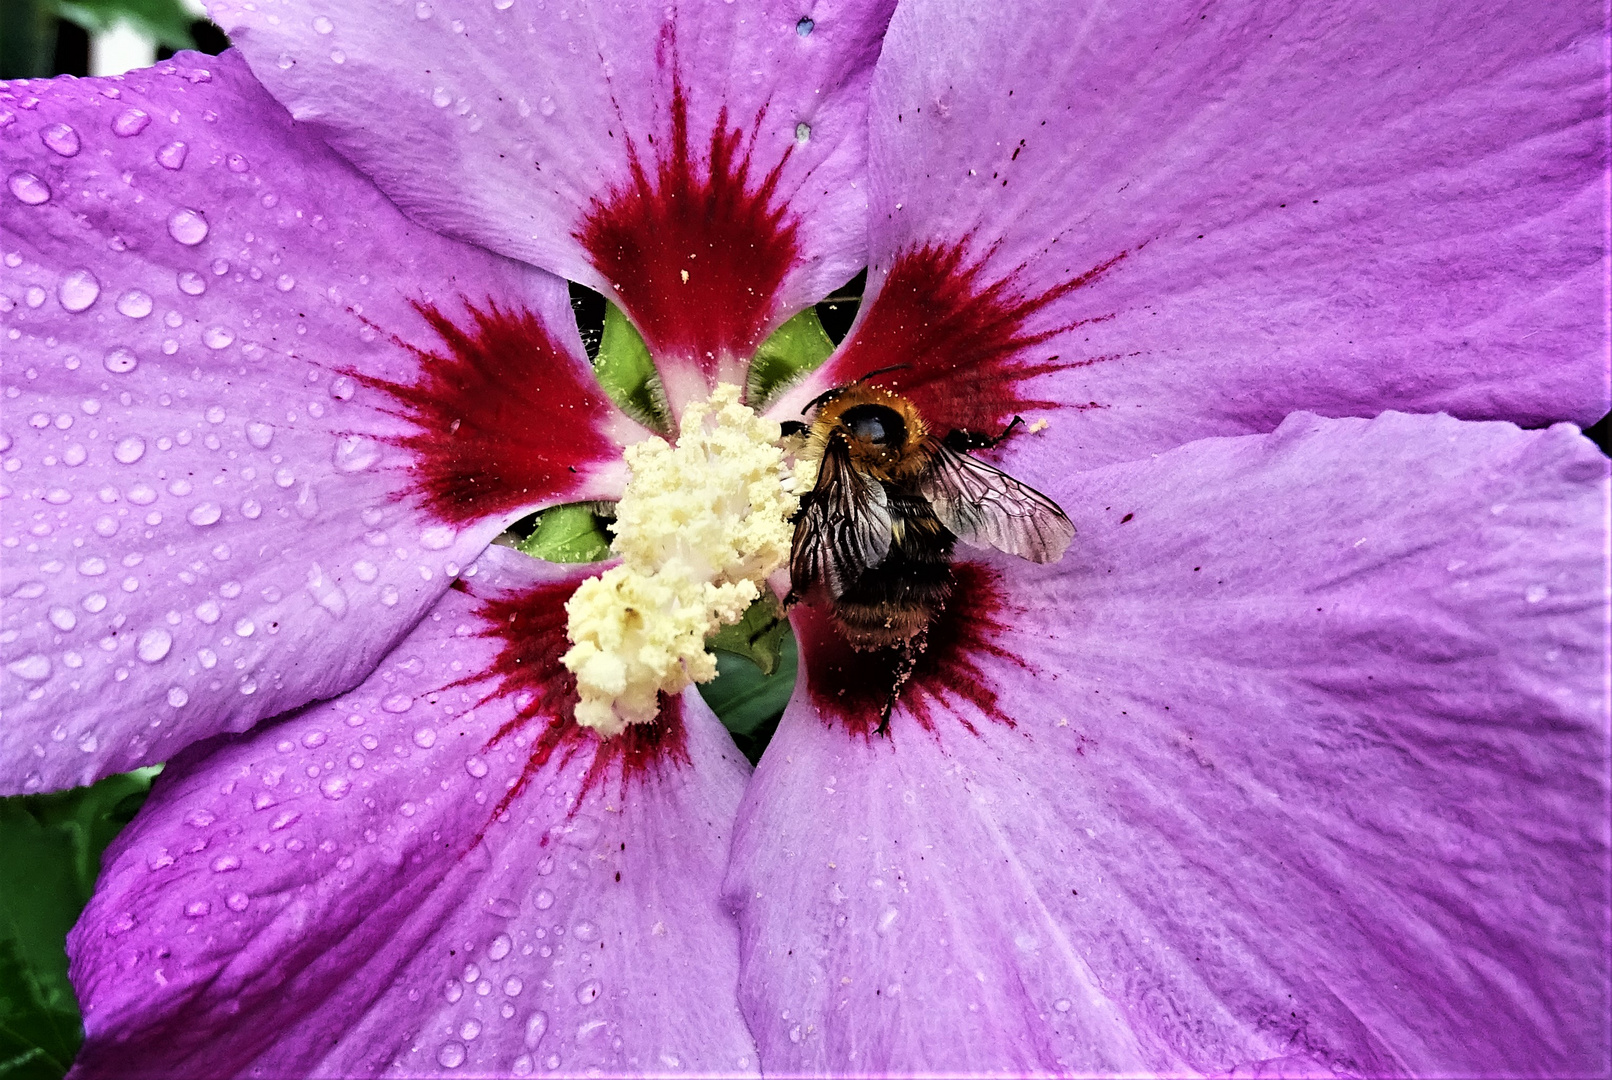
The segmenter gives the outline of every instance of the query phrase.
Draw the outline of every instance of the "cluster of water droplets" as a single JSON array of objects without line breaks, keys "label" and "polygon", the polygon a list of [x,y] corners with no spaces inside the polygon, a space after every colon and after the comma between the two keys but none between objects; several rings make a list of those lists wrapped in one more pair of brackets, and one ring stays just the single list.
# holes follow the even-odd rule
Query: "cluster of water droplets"
[{"label": "cluster of water droplets", "polygon": [[[5,573],[0,592],[0,655],[4,655],[8,704],[37,701],[43,711],[33,753],[41,760],[68,746],[88,756],[106,749],[106,739],[70,708],[121,682],[142,688],[151,717],[131,754],[154,746],[198,695],[237,700],[278,690],[284,671],[269,661],[276,635],[314,615],[338,620],[367,605],[391,609],[461,572],[452,558],[456,531],[405,514],[386,475],[389,448],[375,427],[374,394],[331,366],[377,344],[377,332],[362,318],[369,273],[338,271],[345,241],[321,209],[253,164],[267,152],[227,144],[246,124],[220,125],[215,110],[186,102],[187,92],[213,81],[207,70],[169,65],[123,79],[81,84],[69,107],[31,95],[24,81],[0,89],[0,127],[20,126],[33,157],[7,180],[16,230],[4,248],[0,308],[6,315],[0,443],[0,541]],[[87,216],[107,249],[83,248],[83,263],[63,266],[30,243]]]}]

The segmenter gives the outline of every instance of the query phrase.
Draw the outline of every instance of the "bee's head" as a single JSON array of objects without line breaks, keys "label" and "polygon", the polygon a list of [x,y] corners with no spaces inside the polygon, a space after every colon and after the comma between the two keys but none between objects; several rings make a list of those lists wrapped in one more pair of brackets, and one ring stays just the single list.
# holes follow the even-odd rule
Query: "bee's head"
[{"label": "bee's head", "polygon": [[844,387],[821,402],[811,424],[811,434],[824,445],[830,437],[843,437],[857,466],[884,479],[899,479],[903,473],[916,466],[913,456],[928,437],[927,427],[910,401],[899,395],[862,383]]}]

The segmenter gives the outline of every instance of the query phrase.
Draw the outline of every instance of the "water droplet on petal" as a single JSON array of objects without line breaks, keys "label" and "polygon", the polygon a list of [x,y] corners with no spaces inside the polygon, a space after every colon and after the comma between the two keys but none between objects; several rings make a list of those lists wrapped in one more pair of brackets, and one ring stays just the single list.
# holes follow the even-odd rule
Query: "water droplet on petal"
[{"label": "water droplet on petal", "polygon": [[212,860],[211,867],[214,872],[223,873],[238,870],[242,864],[240,858],[233,854],[223,854]]},{"label": "water droplet on petal", "polygon": [[7,663],[7,670],[17,677],[26,681],[38,682],[47,679],[51,672],[51,663],[48,657],[40,654],[35,654]]},{"label": "water droplet on petal", "polygon": [[186,705],[190,699],[187,691],[181,687],[176,686],[169,689],[167,693],[167,700],[170,706],[176,708],[180,708]]},{"label": "water droplet on petal", "polygon": [[151,119],[148,113],[138,108],[131,108],[119,114],[112,122],[112,129],[119,137],[131,137],[139,134],[146,129]]},{"label": "water droplet on petal", "polygon": [[223,511],[219,504],[210,502],[204,502],[192,508],[187,516],[191,524],[200,527],[208,526],[214,524],[220,520]]},{"label": "water droplet on petal", "polygon": [[440,108],[444,108],[451,104],[453,99],[451,94],[445,87],[438,87],[433,90],[431,98],[433,104]]},{"label": "water droplet on petal", "polygon": [[526,1025],[524,1039],[525,1046],[529,1049],[536,1049],[546,1033],[548,1025],[548,1019],[545,1013],[540,1011],[534,1013],[528,1020]]},{"label": "water droplet on petal", "polygon": [[205,279],[199,274],[193,271],[185,271],[179,274],[177,282],[181,291],[192,296],[201,295],[206,289]]},{"label": "water droplet on petal", "polygon": [[513,947],[512,939],[506,934],[501,933],[495,937],[489,945],[488,952],[489,959],[496,961],[501,960],[509,954]]},{"label": "water droplet on petal", "polygon": [[172,635],[161,627],[149,629],[142,634],[137,645],[137,654],[141,660],[150,663],[156,663],[168,655],[172,644]]},{"label": "water droplet on petal", "polygon": [[170,170],[179,170],[184,165],[188,151],[188,145],[182,141],[173,141],[162,147],[156,154],[156,158],[160,165]]},{"label": "water droplet on petal", "polygon": [[116,304],[116,308],[119,312],[127,317],[138,319],[148,316],[153,308],[153,301],[151,296],[139,290],[131,290],[121,295]]},{"label": "water droplet on petal", "polygon": [[64,309],[74,314],[88,309],[100,295],[100,284],[95,274],[87,268],[78,268],[65,274],[58,288],[58,299]]},{"label": "water droplet on petal", "polygon": [[808,37],[812,32],[815,26],[814,20],[808,17],[801,17],[796,24],[796,31],[798,36],[802,38]]},{"label": "water droplet on petal", "polygon": [[333,32],[334,26],[333,22],[326,16],[321,15],[313,18],[312,25],[316,32],[322,35],[327,35]]},{"label": "water droplet on petal", "polygon": [[590,979],[578,986],[575,996],[579,1004],[590,1004],[597,999],[602,991],[602,985],[598,979]]},{"label": "water droplet on petal", "polygon": [[343,401],[351,399],[355,393],[356,387],[354,380],[346,376],[338,376],[332,383],[329,390],[331,397]]},{"label": "water droplet on petal", "polygon": [[238,892],[230,895],[226,900],[226,906],[231,910],[237,912],[243,912],[250,906],[250,898],[244,893]]},{"label": "water droplet on petal", "polygon": [[226,159],[227,168],[231,171],[237,173],[243,173],[247,172],[249,168],[249,164],[243,156],[238,153],[231,153]]},{"label": "water droplet on petal", "polygon": [[185,208],[175,210],[168,218],[168,232],[175,241],[187,246],[193,246],[202,242],[208,234],[209,228],[204,216],[198,211]]},{"label": "water droplet on petal", "polygon": [[226,348],[234,342],[235,338],[233,331],[225,327],[217,326],[207,329],[203,334],[203,342],[209,349],[218,350]]},{"label": "water droplet on petal", "polygon": [[280,274],[276,281],[276,288],[282,292],[290,292],[295,286],[295,279],[289,274]]},{"label": "water droplet on petal", "polygon": [[339,800],[347,795],[351,787],[351,782],[346,776],[338,775],[331,775],[322,780],[319,786],[321,792],[328,800]]},{"label": "water droplet on petal", "polygon": [[114,458],[119,462],[125,464],[132,464],[140,460],[145,453],[146,445],[144,439],[137,435],[131,435],[124,438],[117,443],[113,451]]},{"label": "water droplet on petal", "polygon": [[41,205],[51,198],[51,189],[43,180],[31,173],[19,171],[11,174],[8,183],[9,190],[16,199],[27,205]]},{"label": "water droplet on petal", "polygon": [[[433,729],[426,727],[417,730],[413,736],[414,743],[422,749],[430,749],[436,741],[436,734]],[[390,704],[391,698],[384,707],[391,711]]]},{"label": "water droplet on petal", "polygon": [[49,613],[49,619],[56,628],[64,632],[71,631],[76,625],[77,619],[75,614],[69,608],[58,606],[52,608]]},{"label": "water droplet on petal", "polygon": [[797,143],[804,144],[808,142],[811,136],[811,126],[803,121],[796,124],[795,133],[795,138]]},{"label": "water droplet on petal", "polygon": [[555,894],[551,891],[545,888],[539,890],[534,899],[535,906],[540,910],[546,910],[552,907],[555,902]]},{"label": "water droplet on petal", "polygon": [[187,917],[194,918],[200,918],[209,914],[211,909],[210,901],[205,900],[198,900],[187,904],[184,909],[184,913]]},{"label": "water droplet on petal", "polygon": [[421,545],[430,550],[441,550],[450,546],[455,540],[457,532],[452,526],[444,525],[436,525],[422,530],[420,541]]},{"label": "water droplet on petal", "polygon": [[356,434],[337,437],[334,456],[334,464],[340,472],[355,472],[364,470],[376,462],[381,456],[381,448],[375,439]]},{"label": "water droplet on petal", "polygon": [[81,146],[78,134],[71,126],[65,123],[55,123],[45,128],[41,134],[42,141],[51,150],[63,157],[71,157],[79,153]]},{"label": "water droplet on petal", "polygon": [[460,1027],[459,1036],[467,1042],[472,1041],[480,1035],[482,1028],[481,1022],[473,1018],[467,1018]]},{"label": "water droplet on petal", "polygon": [[265,449],[270,445],[274,434],[274,427],[267,423],[257,422],[247,424],[246,431],[248,440],[253,447],[260,450]]},{"label": "water droplet on petal", "polygon": [[548,96],[545,96],[540,99],[538,107],[539,112],[545,117],[552,117],[556,111],[557,107],[552,98]]},{"label": "water droplet on petal", "polygon": [[138,357],[127,348],[119,347],[108,352],[103,359],[103,364],[106,370],[115,374],[125,374],[133,370],[138,364]]},{"label": "water droplet on petal", "polygon": [[469,775],[478,779],[487,775],[488,771],[488,767],[485,761],[477,757],[472,757],[467,759],[466,764],[466,770]]},{"label": "water droplet on petal", "polygon": [[456,1068],[463,1064],[466,1056],[466,1049],[463,1044],[456,1041],[449,1041],[441,1046],[437,1054],[437,1062],[445,1068]]}]

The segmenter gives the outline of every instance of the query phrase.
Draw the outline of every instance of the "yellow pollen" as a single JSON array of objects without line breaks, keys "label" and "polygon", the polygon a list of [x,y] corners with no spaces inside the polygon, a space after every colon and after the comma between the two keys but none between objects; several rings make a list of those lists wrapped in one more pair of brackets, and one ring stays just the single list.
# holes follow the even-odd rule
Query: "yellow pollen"
[{"label": "yellow pollen", "polygon": [[618,506],[612,548],[622,564],[582,583],[567,603],[569,649],[561,661],[576,675],[580,698],[575,714],[577,722],[609,738],[632,724],[652,722],[658,714],[658,696],[716,678],[715,658],[705,648],[705,639],[723,624],[737,622],[765,586],[765,578],[788,560],[800,481],[785,462],[778,425],[741,404],[739,387],[722,383],[707,401],[686,407],[675,448],[658,438],[649,438],[625,451],[631,477]]}]

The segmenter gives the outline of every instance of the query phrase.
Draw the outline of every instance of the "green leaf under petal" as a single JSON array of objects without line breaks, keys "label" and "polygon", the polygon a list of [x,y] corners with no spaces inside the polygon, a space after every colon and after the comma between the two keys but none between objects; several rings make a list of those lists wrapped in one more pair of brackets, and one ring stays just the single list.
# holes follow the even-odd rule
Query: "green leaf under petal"
[{"label": "green leaf under petal", "polygon": [[532,533],[514,546],[525,554],[554,563],[588,563],[610,558],[610,538],[600,504],[590,502],[558,505],[541,511]]},{"label": "green leaf under petal", "polygon": [[793,691],[798,667],[798,654],[795,640],[786,620],[779,623],[781,629],[775,670],[769,676],[751,659],[728,651],[717,651],[718,676],[713,682],[697,685],[702,697],[731,733],[736,745],[754,765],[759,760],[774,732]]},{"label": "green leaf under petal", "polygon": [[773,675],[778,667],[782,642],[788,628],[777,600],[769,593],[750,606],[738,623],[725,625],[705,640],[707,649],[742,657],[754,663],[764,675]]},{"label": "green leaf under petal", "polygon": [[760,347],[750,366],[747,378],[746,401],[753,409],[763,410],[773,399],[823,363],[834,350],[834,344],[824,329],[814,308],[807,308],[780,326]]},{"label": "green leaf under petal", "polygon": [[636,329],[617,305],[607,304],[599,349],[594,361],[595,373],[602,387],[615,403],[635,419],[654,430],[668,435],[674,430],[667,398],[647,346]]},{"label": "green leaf under petal", "polygon": [[64,939],[93,891],[103,850],[143,804],[158,767],[108,778],[92,786],[53,794],[0,799],[0,1077],[4,1080],[56,1080],[64,1074],[83,1039],[79,1009],[69,981]]}]

